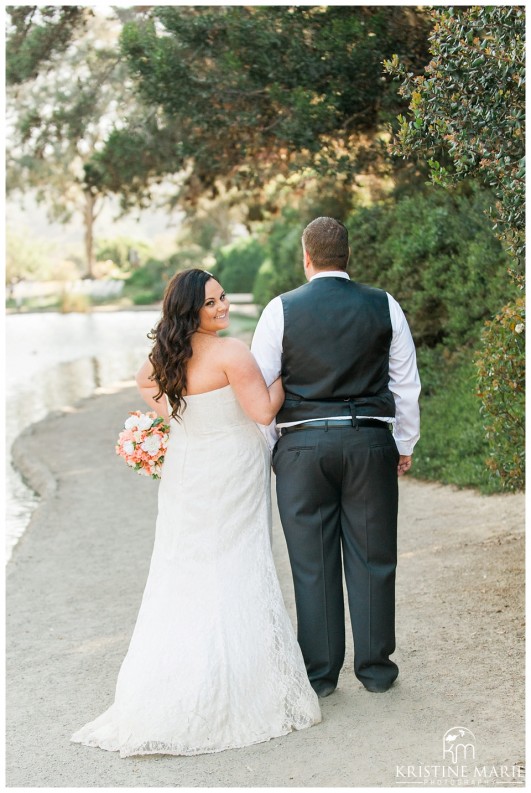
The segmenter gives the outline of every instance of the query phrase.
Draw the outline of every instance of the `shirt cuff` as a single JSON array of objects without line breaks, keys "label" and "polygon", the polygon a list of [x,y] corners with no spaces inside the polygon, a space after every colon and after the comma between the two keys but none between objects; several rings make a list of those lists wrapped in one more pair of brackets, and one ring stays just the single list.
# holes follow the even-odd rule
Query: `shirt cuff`
[{"label": "shirt cuff", "polygon": [[395,440],[398,451],[400,455],[412,456],[415,443],[411,442]]},{"label": "shirt cuff", "polygon": [[271,452],[276,444],[280,434],[276,426],[276,420],[274,419],[270,425],[263,425],[259,424],[257,425],[260,430],[263,434],[265,438],[269,448]]}]

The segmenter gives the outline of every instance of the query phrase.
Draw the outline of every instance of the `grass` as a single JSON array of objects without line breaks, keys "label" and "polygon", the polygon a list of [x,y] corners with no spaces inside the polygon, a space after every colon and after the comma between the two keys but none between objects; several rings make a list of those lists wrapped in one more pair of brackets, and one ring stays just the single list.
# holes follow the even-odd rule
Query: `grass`
[{"label": "grass", "polygon": [[59,311],[59,295],[49,295],[32,298],[26,298],[18,302],[11,298],[6,299],[6,309],[10,310],[25,311]]},{"label": "grass", "polygon": [[[480,411],[480,401],[476,394],[476,374],[471,352],[467,352],[454,362],[445,362],[439,357],[426,362],[426,392],[421,398],[421,437],[415,448],[412,475],[417,478],[465,487],[477,488],[485,494],[501,491],[500,483],[490,473],[484,462],[489,454]],[[421,381],[423,381],[422,355],[418,357]]]}]

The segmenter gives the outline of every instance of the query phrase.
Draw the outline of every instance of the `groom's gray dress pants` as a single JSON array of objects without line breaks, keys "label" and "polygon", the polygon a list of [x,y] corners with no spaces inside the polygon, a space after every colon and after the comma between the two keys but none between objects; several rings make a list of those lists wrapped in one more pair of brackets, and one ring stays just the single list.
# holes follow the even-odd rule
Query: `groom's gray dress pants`
[{"label": "groom's gray dress pants", "polygon": [[279,438],[273,456],[278,504],[293,574],[297,615],[297,633],[310,681],[328,681],[336,684],[344,660],[345,632],[342,574],[342,555],[355,650],[354,672],[363,683],[387,686],[397,678],[398,666],[388,658],[395,651],[395,585],[398,493],[397,478],[398,450],[388,426],[334,427],[331,421],[327,428],[315,428],[288,432]]}]

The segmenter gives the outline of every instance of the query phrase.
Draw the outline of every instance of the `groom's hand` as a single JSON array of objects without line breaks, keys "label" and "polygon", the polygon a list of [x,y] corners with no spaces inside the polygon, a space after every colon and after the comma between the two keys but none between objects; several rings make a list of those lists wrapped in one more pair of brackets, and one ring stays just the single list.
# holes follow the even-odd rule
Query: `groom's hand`
[{"label": "groom's hand", "polygon": [[412,455],[400,455],[399,460],[397,471],[398,476],[400,476],[407,472],[412,466]]}]

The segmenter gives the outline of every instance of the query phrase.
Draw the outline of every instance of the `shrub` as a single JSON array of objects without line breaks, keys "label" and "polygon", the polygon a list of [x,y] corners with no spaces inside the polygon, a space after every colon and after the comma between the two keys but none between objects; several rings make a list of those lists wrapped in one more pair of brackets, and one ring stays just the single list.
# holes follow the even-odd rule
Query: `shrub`
[{"label": "shrub", "polygon": [[253,300],[260,308],[264,308],[271,298],[272,294],[272,284],[275,274],[271,259],[267,258],[261,265],[256,276],[253,288]]},{"label": "shrub", "polygon": [[158,296],[158,292],[149,291],[151,292],[140,292],[135,294],[132,299],[134,305],[149,305],[153,303],[159,302],[160,298]]},{"label": "shrub", "polygon": [[[484,210],[490,203],[490,195],[473,184],[465,184],[453,193],[433,187],[389,198],[369,206],[354,209],[346,219],[351,249],[349,272],[355,280],[383,288],[404,305],[417,345],[435,346],[442,343],[454,350],[462,344],[476,343],[482,326],[516,288],[507,283],[506,273],[508,258],[492,231]],[[260,277],[258,304],[264,305],[274,296],[304,283],[302,260],[301,237],[304,224],[294,210],[285,210],[280,218],[272,223],[267,232],[267,246],[270,262],[269,275]]]},{"label": "shrub", "polygon": [[92,302],[90,296],[82,293],[63,291],[60,296],[59,303],[59,309],[61,313],[86,313],[91,311]]},{"label": "shrub", "polygon": [[451,194],[439,188],[433,188],[407,195],[396,201],[392,199],[352,213],[347,220],[351,247],[350,273],[356,280],[378,286],[391,293],[404,306],[417,345],[431,347],[444,343],[450,350],[477,340],[482,325],[515,288],[508,285],[505,273],[508,258],[492,231],[484,211],[489,199],[486,193],[469,185],[459,193]]},{"label": "shrub", "polygon": [[254,282],[261,265],[265,258],[266,253],[262,245],[256,239],[248,238],[219,249],[215,254],[216,262],[215,269],[216,277],[221,279],[224,288],[227,292],[240,293],[247,293],[252,292]]},{"label": "shrub", "polygon": [[488,449],[481,413],[481,405],[476,393],[476,375],[472,351],[465,351],[450,357],[444,348],[432,350],[420,348],[418,358],[419,370],[422,382],[421,405],[421,437],[414,451],[412,475],[421,479],[434,480],[463,487],[475,487],[484,492],[492,492],[501,489],[499,483],[492,481],[485,463]]},{"label": "shrub", "polygon": [[174,268],[166,261],[154,259],[149,259],[144,266],[133,272],[126,282],[124,290],[126,296],[131,297],[136,304],[138,298],[142,303],[157,302],[162,299],[166,285],[169,279],[174,272]]},{"label": "shrub", "polygon": [[508,490],[522,490],[525,484],[525,445],[524,441],[525,421],[525,300],[521,297],[506,306],[492,321],[487,322],[483,337],[483,348],[476,360],[478,372],[478,390],[483,403],[482,410],[486,434],[490,449],[487,465],[494,476],[499,479],[503,487]]},{"label": "shrub", "polygon": [[264,227],[265,237],[265,242],[264,246],[267,256],[257,275],[253,291],[257,304],[264,307],[273,297],[297,287],[305,282],[303,267],[301,240],[303,230],[306,223],[300,219],[298,212],[290,208],[284,208],[281,217]]}]

